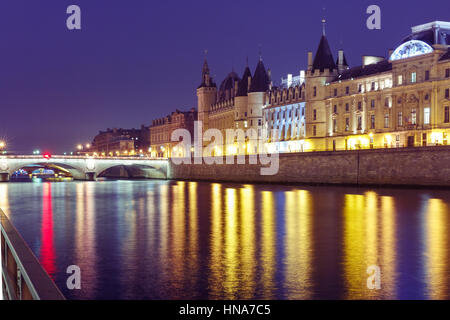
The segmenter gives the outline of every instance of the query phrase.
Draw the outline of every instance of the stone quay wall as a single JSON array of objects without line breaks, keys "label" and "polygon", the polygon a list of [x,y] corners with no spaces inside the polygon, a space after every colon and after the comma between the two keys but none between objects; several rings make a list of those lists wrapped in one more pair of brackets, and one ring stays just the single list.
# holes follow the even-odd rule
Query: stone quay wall
[{"label": "stone quay wall", "polygon": [[217,164],[211,165],[201,164],[186,164],[176,165],[169,159],[168,178],[176,180],[196,180],[230,182],[256,183],[297,184],[332,184],[355,185],[373,185],[422,186],[450,186],[450,146],[431,147],[383,149],[348,151],[301,153],[279,154],[279,172],[274,175],[260,175],[261,164],[249,164],[249,158],[246,156],[246,164],[224,164]]}]

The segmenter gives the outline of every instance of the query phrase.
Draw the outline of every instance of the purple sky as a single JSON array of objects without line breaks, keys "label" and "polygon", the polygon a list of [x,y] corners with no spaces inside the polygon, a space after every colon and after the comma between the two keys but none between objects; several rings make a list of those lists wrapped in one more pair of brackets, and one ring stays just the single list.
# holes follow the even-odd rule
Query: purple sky
[{"label": "purple sky", "polygon": [[[134,0],[130,1],[66,0],[1,0],[0,8],[0,137],[6,139],[10,150],[27,154],[36,148],[57,153],[72,150],[76,144],[89,142],[98,131],[110,127],[138,127],[142,124],[150,124],[152,119],[166,115],[175,109],[187,109],[196,105],[195,89],[200,83],[204,49],[208,49],[208,58],[210,69],[218,84],[233,67],[241,76],[247,55],[253,72],[261,45],[265,65],[272,69],[273,80],[277,84],[282,76],[306,68],[306,51],[316,50],[321,33],[321,20],[326,6],[327,34],[333,53],[342,47],[351,66],[359,65],[363,54],[386,55],[389,48],[394,48],[403,37],[409,35],[411,26],[435,20],[450,21],[450,0],[421,1],[403,0],[290,1],[242,0],[219,1],[215,0],[167,1]],[[69,31],[66,27],[66,7],[71,4],[78,4],[82,10],[82,31]],[[371,4],[378,4],[382,10],[382,31],[371,31],[366,28],[366,7]]]}]

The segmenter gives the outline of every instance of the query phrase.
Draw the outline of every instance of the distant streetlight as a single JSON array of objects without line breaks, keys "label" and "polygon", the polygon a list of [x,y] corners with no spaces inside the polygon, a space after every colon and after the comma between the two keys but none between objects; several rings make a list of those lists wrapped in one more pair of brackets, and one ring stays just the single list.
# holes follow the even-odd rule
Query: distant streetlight
[{"label": "distant streetlight", "polygon": [[91,147],[90,144],[86,144],[86,148],[89,149]]},{"label": "distant streetlight", "polygon": [[6,143],[4,141],[0,141],[0,149],[4,149],[6,147]]},{"label": "distant streetlight", "polygon": [[82,150],[83,148],[83,147],[80,143],[77,147],[78,150]]}]

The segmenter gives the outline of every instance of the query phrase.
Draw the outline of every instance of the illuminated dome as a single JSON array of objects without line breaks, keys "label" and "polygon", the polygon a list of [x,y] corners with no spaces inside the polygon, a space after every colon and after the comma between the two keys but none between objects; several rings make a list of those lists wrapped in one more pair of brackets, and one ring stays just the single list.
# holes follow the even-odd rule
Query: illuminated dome
[{"label": "illuminated dome", "polygon": [[404,43],[397,48],[390,57],[390,61],[393,61],[417,56],[433,52],[433,48],[425,42],[417,40],[411,40]]}]

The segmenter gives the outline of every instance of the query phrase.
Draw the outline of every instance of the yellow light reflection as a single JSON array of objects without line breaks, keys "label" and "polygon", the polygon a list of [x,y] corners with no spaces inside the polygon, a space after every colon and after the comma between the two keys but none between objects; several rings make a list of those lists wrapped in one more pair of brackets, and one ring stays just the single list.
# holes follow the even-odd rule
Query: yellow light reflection
[{"label": "yellow light reflection", "polygon": [[237,271],[239,265],[238,256],[238,248],[239,250],[238,241],[237,214],[237,190],[233,188],[227,188],[225,195],[226,208],[225,217],[225,280],[223,285],[226,299],[236,299],[237,290],[239,289]]},{"label": "yellow light reflection", "polygon": [[255,262],[255,221],[254,217],[255,213],[254,204],[255,199],[254,192],[254,187],[251,185],[246,185],[240,189],[240,200],[241,208],[240,217],[241,215],[240,224],[240,230],[241,236],[240,251],[242,270],[242,284],[241,289],[243,293],[241,299],[251,299],[254,297],[255,283],[255,274],[254,270]]},{"label": "yellow light reflection", "polygon": [[262,248],[261,261],[264,272],[263,272],[261,285],[263,286],[264,299],[269,299],[273,298],[274,290],[275,255],[275,204],[273,192],[263,191],[262,194]]},{"label": "yellow light reflection", "polygon": [[344,214],[344,252],[345,256],[344,261],[345,276],[348,298],[351,299],[359,298],[358,291],[365,290],[361,287],[365,286],[366,264],[364,260],[364,197],[361,195],[354,195],[349,194],[345,195]]},{"label": "yellow light reflection", "polygon": [[448,276],[450,272],[450,269],[447,263],[448,261],[448,236],[449,228],[448,207],[441,199],[430,199],[428,202],[428,207],[426,215],[426,259],[427,283],[428,299],[440,300],[449,298],[448,283]]},{"label": "yellow light reflection", "polygon": [[212,211],[211,232],[210,236],[211,238],[211,264],[210,268],[211,272],[209,282],[210,282],[211,294],[213,299],[217,299],[222,297],[222,291],[221,287],[223,283],[223,270],[222,266],[223,238],[222,213],[222,188],[221,184],[214,183],[211,186]]},{"label": "yellow light reflection", "polygon": [[[198,270],[198,258],[199,254],[198,241],[198,218],[197,195],[197,182],[189,182],[188,189],[189,187],[189,260],[188,258],[189,264],[189,270]],[[194,279],[191,280],[194,281]]]},{"label": "yellow light reflection", "polygon": [[396,228],[395,223],[395,212],[394,199],[393,197],[383,196],[381,199],[381,207],[382,217],[381,224],[382,238],[382,243],[380,247],[381,252],[382,270],[382,288],[384,292],[384,299],[396,299],[396,239],[395,232]]},{"label": "yellow light reflection", "polygon": [[169,252],[171,256],[172,270],[172,280],[176,282],[182,282],[185,276],[184,264],[185,250],[185,216],[186,212],[185,207],[185,181],[178,181],[176,185],[172,186],[173,196],[174,200],[172,205],[171,224],[171,230],[170,234],[172,234]]},{"label": "yellow light reflection", "polygon": [[312,199],[309,191],[301,190],[298,190],[285,193],[286,207],[285,221],[286,229],[285,243],[286,253],[286,281],[286,285],[290,299],[310,299],[311,295],[312,257]]},{"label": "yellow light reflection", "polygon": [[[395,241],[395,220],[394,215],[395,211],[393,198],[389,197],[380,197],[374,192],[367,192],[363,195],[355,195],[349,194],[345,195],[344,214],[344,264],[347,299],[395,298],[395,272],[396,268]],[[366,269],[370,266],[379,266],[381,273],[381,290],[372,290],[366,287],[369,276]]]}]

